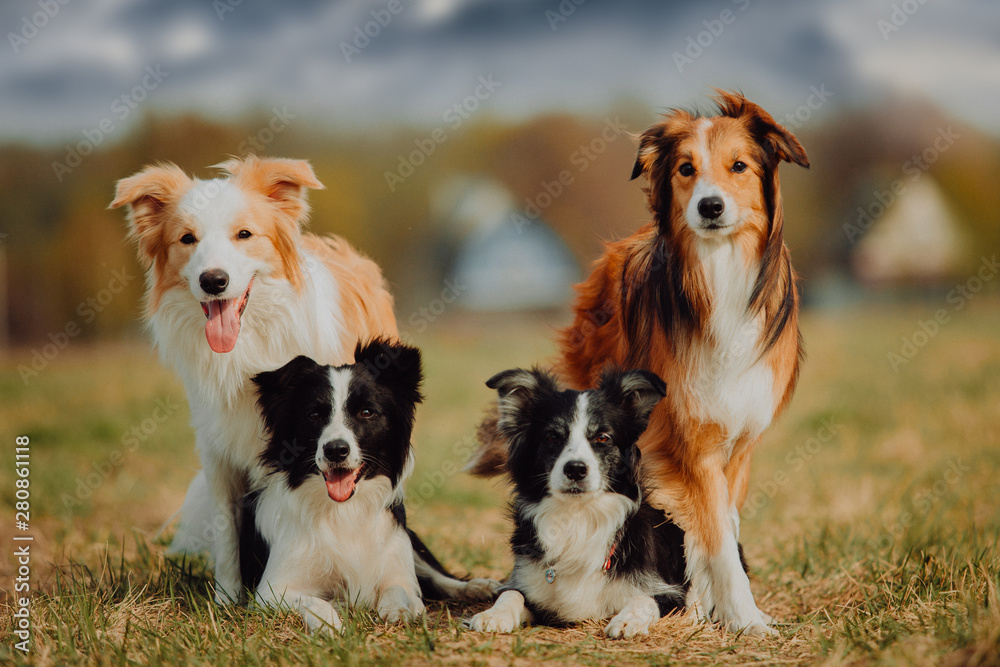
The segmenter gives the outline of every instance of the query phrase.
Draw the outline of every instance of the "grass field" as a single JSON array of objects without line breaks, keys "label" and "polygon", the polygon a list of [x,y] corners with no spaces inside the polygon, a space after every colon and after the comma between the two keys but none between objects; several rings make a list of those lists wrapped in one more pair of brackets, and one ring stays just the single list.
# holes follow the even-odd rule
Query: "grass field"
[{"label": "grass field", "polygon": [[[0,365],[0,500],[2,504],[0,576],[6,606],[0,613],[1,664],[438,664],[527,665],[553,660],[562,664],[1000,664],[1000,510],[1000,304],[984,298],[955,313],[934,336],[916,337],[913,356],[894,370],[887,355],[900,352],[939,305],[807,313],[802,324],[809,355],[790,411],[767,433],[757,456],[742,531],[757,604],[780,621],[780,638],[742,638],[680,617],[661,620],[647,639],[606,641],[596,621],[567,629],[529,628],[505,637],[463,631],[459,621],[483,605],[431,604],[425,621],[409,627],[381,626],[364,610],[350,610],[343,637],[319,640],[305,635],[297,614],[216,606],[211,601],[205,562],[165,560],[157,529],[177,509],[196,464],[186,402],[178,383],[143,342],[92,347],[74,342],[26,385],[16,368],[30,361],[31,350],[22,351]],[[512,563],[505,547],[504,489],[457,472],[469,451],[475,424],[491,393],[482,384],[495,371],[544,360],[552,354],[548,325],[539,321],[473,323],[443,319],[414,341],[424,349],[427,380],[415,437],[419,464],[407,487],[413,525],[450,567],[473,575],[503,577]],[[17,573],[14,533],[31,535],[32,643],[27,656],[15,648],[12,584]],[[14,438],[30,436],[30,531],[15,531]]]}]

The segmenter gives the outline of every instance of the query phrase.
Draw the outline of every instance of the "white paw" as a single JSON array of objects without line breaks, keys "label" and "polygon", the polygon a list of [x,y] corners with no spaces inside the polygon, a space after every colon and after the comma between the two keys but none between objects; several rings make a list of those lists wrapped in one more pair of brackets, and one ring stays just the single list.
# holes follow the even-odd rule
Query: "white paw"
[{"label": "white paw", "polygon": [[655,601],[651,598],[636,598],[629,601],[623,609],[617,615],[613,617],[603,631],[606,636],[612,638],[629,638],[642,634],[649,634],[649,627],[659,618],[659,609]]},{"label": "white paw", "polygon": [[241,586],[238,584],[231,584],[227,586],[221,585],[217,580],[215,587],[214,599],[217,605],[224,606],[240,603],[242,597],[238,594],[230,594],[230,591],[241,591]]},{"label": "white paw", "polygon": [[484,578],[475,578],[468,581],[459,593],[459,597],[464,600],[483,601],[489,601],[496,598],[496,592],[501,584],[496,580]]},{"label": "white paw", "polygon": [[334,636],[334,632],[340,632],[343,628],[343,623],[336,611],[330,606],[323,608],[317,605],[302,610],[301,614],[304,621],[310,634],[324,636]]},{"label": "white paw", "polygon": [[491,608],[474,616],[470,620],[466,621],[466,626],[475,631],[480,632],[495,632],[508,633],[512,632],[519,627],[519,619],[517,614],[511,610]]},{"label": "white paw", "polygon": [[718,619],[728,631],[735,633],[741,632],[748,636],[778,636],[778,632],[769,626],[773,619],[769,616],[759,611],[754,605],[743,613],[733,613],[727,618]]},{"label": "white paw", "polygon": [[419,597],[410,597],[401,587],[395,586],[389,589],[382,595],[377,608],[377,612],[382,621],[389,624],[405,622],[410,622],[424,614],[425,607]]},{"label": "white paw", "polygon": [[769,627],[773,622],[773,618],[766,614],[760,611],[755,606],[750,611],[741,618],[733,619],[726,622],[725,627],[732,632],[741,632],[748,636],[769,636],[776,637],[780,634],[774,629]]}]

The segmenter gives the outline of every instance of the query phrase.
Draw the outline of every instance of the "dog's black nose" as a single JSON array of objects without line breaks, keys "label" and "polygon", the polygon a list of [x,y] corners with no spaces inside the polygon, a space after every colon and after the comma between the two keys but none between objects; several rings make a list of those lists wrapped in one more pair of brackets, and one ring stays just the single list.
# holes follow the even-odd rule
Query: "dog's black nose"
[{"label": "dog's black nose", "polygon": [[339,439],[325,444],[323,449],[325,458],[332,462],[342,462],[346,460],[350,452],[350,446],[345,440]]},{"label": "dog's black nose", "polygon": [[223,269],[213,269],[204,272],[200,275],[199,280],[201,288],[205,293],[212,295],[217,295],[225,291],[229,283],[229,276]]},{"label": "dog's black nose", "polygon": [[582,461],[576,460],[572,460],[567,462],[564,466],[563,472],[566,478],[573,481],[581,481],[587,476],[588,472],[587,464]]},{"label": "dog's black nose", "polygon": [[698,212],[703,218],[710,219],[716,219],[724,212],[724,203],[721,197],[715,196],[702,198],[698,204]]}]

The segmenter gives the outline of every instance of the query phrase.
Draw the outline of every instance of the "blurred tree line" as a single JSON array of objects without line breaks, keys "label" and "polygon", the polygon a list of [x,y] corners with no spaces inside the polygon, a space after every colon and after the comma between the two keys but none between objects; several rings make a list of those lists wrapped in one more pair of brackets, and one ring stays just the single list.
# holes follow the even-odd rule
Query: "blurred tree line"
[{"label": "blurred tree line", "polygon": [[[364,134],[337,133],[330,123],[294,119],[277,131],[272,112],[259,112],[228,124],[193,116],[148,115],[127,134],[72,160],[70,143],[56,148],[9,144],[0,148],[0,250],[6,251],[6,279],[10,341],[28,345],[75,323],[82,338],[118,335],[140,327],[144,281],[132,247],[126,242],[123,211],[107,211],[116,181],[155,161],[173,161],[195,176],[210,178],[216,173],[207,167],[248,149],[258,154],[309,159],[327,189],[312,193],[311,231],[343,235],[382,266],[403,309],[438,291],[446,268],[438,265],[442,228],[432,214],[433,193],[447,178],[459,175],[487,176],[505,185],[526,218],[538,214],[563,237],[584,268],[601,252],[601,240],[627,235],[648,218],[639,183],[628,181],[636,151],[633,136],[658,119],[650,110],[623,105],[620,112],[601,119],[551,115],[513,124],[476,116],[461,125],[438,128],[400,127]],[[845,230],[876,192],[903,177],[904,164],[927,149],[941,127],[953,126],[959,138],[928,167],[972,242],[960,272],[973,270],[984,253],[1000,251],[1000,190],[991,183],[1000,169],[1000,141],[945,118],[933,109],[903,101],[895,107],[853,111],[795,129],[813,164],[809,171],[786,165],[781,170],[788,242],[807,291],[811,280],[828,272],[848,273],[853,244]]]}]

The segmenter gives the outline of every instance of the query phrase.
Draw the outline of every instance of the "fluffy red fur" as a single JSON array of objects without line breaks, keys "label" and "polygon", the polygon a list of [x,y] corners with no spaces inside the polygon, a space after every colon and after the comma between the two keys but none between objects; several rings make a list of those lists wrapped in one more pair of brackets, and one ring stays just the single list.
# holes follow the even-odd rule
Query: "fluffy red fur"
[{"label": "fluffy red fur", "polygon": [[[658,405],[640,442],[644,465],[656,490],[650,501],[666,509],[686,532],[686,553],[693,590],[689,602],[703,618],[713,617],[733,629],[766,632],[769,618],[757,611],[737,557],[738,513],[747,493],[751,455],[764,429],[787,405],[796,382],[802,349],[797,323],[799,298],[788,250],[783,241],[783,217],[777,169],[781,160],[809,166],[801,144],[760,107],[740,95],[720,91],[717,116],[703,117],[676,109],[642,134],[633,177],[648,177],[647,199],[653,220],[628,238],[610,243],[586,280],[577,287],[574,323],[560,333],[556,370],[573,389],[592,388],[606,365],[652,370],[666,381],[668,397]],[[493,436],[490,420],[479,431],[484,445],[471,469],[488,475],[502,470],[505,445]],[[717,198],[726,214],[706,219],[699,211]]]}]

